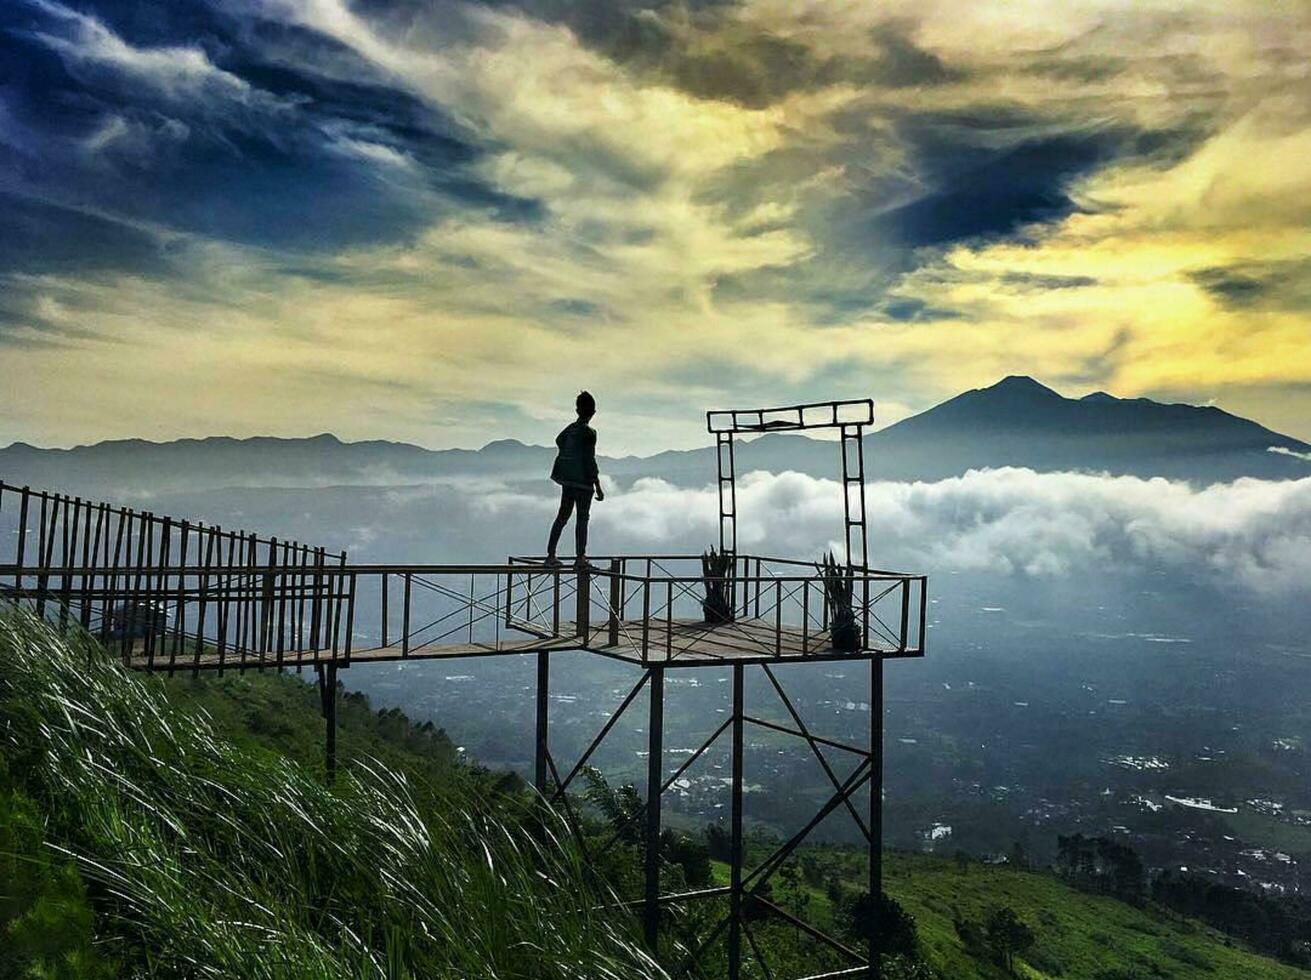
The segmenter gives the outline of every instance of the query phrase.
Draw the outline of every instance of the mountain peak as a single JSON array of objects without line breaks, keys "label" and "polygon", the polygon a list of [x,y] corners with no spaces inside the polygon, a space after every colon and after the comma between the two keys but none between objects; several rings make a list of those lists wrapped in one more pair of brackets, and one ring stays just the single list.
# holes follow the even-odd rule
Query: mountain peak
[{"label": "mountain peak", "polygon": [[479,451],[492,453],[513,451],[528,448],[522,441],[514,438],[503,438],[488,442]]},{"label": "mountain peak", "polygon": [[1062,397],[1056,392],[1030,376],[1024,375],[1009,375],[988,388],[982,390],[999,392],[1040,394],[1046,396]]}]

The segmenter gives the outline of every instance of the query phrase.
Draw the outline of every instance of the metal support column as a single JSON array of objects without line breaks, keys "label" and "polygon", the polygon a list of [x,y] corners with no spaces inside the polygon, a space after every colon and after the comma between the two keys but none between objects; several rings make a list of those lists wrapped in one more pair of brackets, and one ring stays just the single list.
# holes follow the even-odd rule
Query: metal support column
[{"label": "metal support column", "polygon": [[719,507],[719,553],[730,558],[727,564],[730,580],[725,584],[726,604],[729,610],[736,610],[736,564],[737,550],[734,440],[732,432],[717,432],[716,436],[717,480]]},{"label": "metal support column", "polygon": [[743,836],[743,751],[744,699],[744,665],[738,664],[733,667],[731,818],[731,869],[728,956],[729,980],[739,980],[742,960],[743,890],[742,882],[744,857]]},{"label": "metal support column", "polygon": [[545,796],[547,789],[547,775],[549,688],[549,652],[539,651],[537,655],[536,731],[535,744],[535,788],[540,795]]},{"label": "metal support column", "polygon": [[[842,459],[842,490],[844,510],[844,528],[847,568],[855,573],[868,569],[868,552],[863,447],[863,425],[851,424],[840,427],[840,448]],[[869,610],[870,599],[868,578],[862,576],[858,610],[855,617],[855,624],[860,633],[860,643],[863,648],[868,644]]]},{"label": "metal support column", "polygon": [[576,597],[575,634],[582,639],[585,645],[589,640],[590,634],[590,603],[591,575],[585,566],[577,572]]},{"label": "metal support column", "polygon": [[330,661],[324,668],[320,668],[319,672],[325,722],[325,761],[326,779],[329,786],[334,785],[337,766],[336,736],[337,678],[337,664]]},{"label": "metal support column", "polygon": [[874,653],[870,659],[870,733],[869,756],[870,767],[869,844],[869,873],[868,886],[871,904],[871,930],[868,944],[869,980],[881,980],[881,964],[878,952],[881,902],[882,860],[883,730],[884,717],[883,664],[881,655]]},{"label": "metal support column", "polygon": [[652,951],[656,951],[659,929],[661,802],[663,776],[664,666],[650,667],[650,691],[648,737],[647,795],[645,841],[644,933],[647,945]]},{"label": "metal support column", "polygon": [[842,486],[844,509],[844,534],[848,566],[852,568],[864,568],[868,564],[865,501],[862,425],[852,424],[840,426],[840,448],[842,459]]}]

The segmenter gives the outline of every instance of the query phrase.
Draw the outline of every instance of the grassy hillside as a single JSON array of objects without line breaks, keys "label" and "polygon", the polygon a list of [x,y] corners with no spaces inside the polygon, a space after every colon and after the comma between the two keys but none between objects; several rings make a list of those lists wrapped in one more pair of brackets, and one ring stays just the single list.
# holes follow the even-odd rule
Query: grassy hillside
[{"label": "grassy hillside", "polygon": [[[291,977],[661,977],[639,948],[630,916],[584,911],[606,899],[562,825],[537,834],[519,780],[465,765],[442,730],[370,706],[361,695],[343,696],[338,715],[344,775],[334,792],[322,787],[322,723],[313,676],[266,674],[163,678],[126,675],[86,641],[67,642],[26,619],[5,616],[0,624],[0,976],[94,977],[127,973]],[[1006,972],[962,939],[957,921],[980,923],[993,907],[1008,906],[1033,930],[1037,941],[1016,962],[1015,974],[1023,977],[1295,980],[1308,974],[1252,954],[1194,920],[1078,892],[1051,875],[921,855],[887,854],[887,891],[914,917],[925,964],[942,980],[1000,980]],[[774,879],[772,899],[837,932],[845,925],[828,880],[856,891],[863,873],[860,853],[848,847],[808,847]],[[841,965],[820,956],[790,926],[762,918],[751,931],[777,978]],[[638,851],[624,844],[604,854],[605,874],[625,897],[637,887]],[[727,866],[715,862],[710,874],[726,883]],[[773,842],[752,839],[761,857]],[[743,976],[764,977],[752,960]],[[707,902],[704,923],[722,910]],[[693,914],[676,929],[699,925]]]},{"label": "grassy hillside", "polygon": [[[1245,950],[1226,936],[1198,922],[1155,907],[1137,908],[1113,899],[1081,893],[1049,873],[918,854],[885,853],[885,889],[914,918],[924,961],[942,977],[954,980],[1003,980],[1007,972],[983,956],[968,950],[955,925],[957,919],[981,923],[991,908],[1009,906],[1035,932],[1036,942],[1017,962],[1014,977],[1114,980],[1249,978],[1253,980],[1305,980],[1311,974]],[[838,926],[837,913],[825,890],[802,884],[800,899],[807,917],[831,930]],[[849,848],[814,848],[821,866],[841,865],[854,881],[860,860]],[[775,888],[774,899],[796,910],[797,892]],[[728,865],[714,862],[714,878],[719,885],[728,883]]]},{"label": "grassy hillside", "polygon": [[1026,977],[1120,978],[1249,978],[1253,980],[1305,980],[1307,973],[1235,947],[1226,937],[1200,924],[1163,911],[1136,908],[1113,899],[1082,894],[1049,874],[971,863],[963,868],[948,859],[892,854],[887,861],[887,889],[915,917],[926,956],[946,977],[1002,977],[999,970],[967,954],[952,922],[958,916],[979,922],[990,906],[1011,906],[1034,931],[1038,939],[1017,973]]},{"label": "grassy hillside", "polygon": [[[318,774],[323,772],[325,727],[320,714],[320,697],[313,670],[305,670],[302,675],[250,672],[209,673],[195,678],[185,673],[159,679],[172,702],[193,711],[203,711],[222,736],[248,749],[273,751]],[[416,724],[397,709],[374,711],[365,696],[338,688],[337,751],[342,760],[374,759],[393,770],[405,773],[418,786],[458,782],[467,787],[514,792],[522,783],[512,774],[494,774],[465,764],[446,733],[430,723]]]},{"label": "grassy hillside", "polygon": [[[593,911],[612,899],[587,872],[561,825],[548,814],[529,824],[490,792],[475,773],[430,784],[417,794],[405,771],[358,759],[329,791],[317,772],[260,743],[284,744],[303,752],[304,691],[285,686],[294,680],[251,682],[286,708],[282,727],[231,740],[219,725],[238,726],[248,708],[230,704],[217,724],[150,678],[128,674],[88,639],[58,635],[29,616],[2,614],[0,628],[0,839],[14,842],[0,909],[0,977],[126,975],[267,978],[399,977],[632,978],[664,976],[633,938],[630,917]],[[412,751],[354,714],[353,743],[410,753],[414,770],[450,764],[448,759]],[[192,699],[222,697],[226,681]],[[407,734],[440,743],[439,738],[405,726]],[[232,682],[231,693],[249,693],[244,682]]]}]

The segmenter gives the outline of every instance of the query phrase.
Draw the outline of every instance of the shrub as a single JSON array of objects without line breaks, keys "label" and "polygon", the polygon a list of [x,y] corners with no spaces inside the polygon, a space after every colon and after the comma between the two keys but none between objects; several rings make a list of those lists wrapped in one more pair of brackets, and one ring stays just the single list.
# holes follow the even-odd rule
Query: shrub
[{"label": "shrub", "polygon": [[87,898],[85,885],[71,861],[61,860],[45,842],[40,814],[33,801],[7,786],[8,780],[0,766],[0,966],[0,980],[23,977],[106,979],[117,973],[95,950],[95,918]]}]

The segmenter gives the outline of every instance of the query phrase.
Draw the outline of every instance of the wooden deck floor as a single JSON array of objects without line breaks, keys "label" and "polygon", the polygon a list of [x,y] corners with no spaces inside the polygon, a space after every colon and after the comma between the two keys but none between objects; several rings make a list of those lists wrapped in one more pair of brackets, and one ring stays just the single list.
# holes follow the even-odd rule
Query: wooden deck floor
[{"label": "wooden deck floor", "polygon": [[[672,667],[765,662],[770,663],[865,658],[879,652],[886,658],[918,656],[920,652],[877,649],[853,652],[834,650],[826,633],[805,636],[800,629],[752,620],[715,624],[686,620],[652,620],[644,626],[641,620],[621,621],[614,637],[608,623],[592,626],[585,641],[570,622],[561,624],[559,637],[541,638],[512,632],[494,642],[413,643],[405,650],[398,641],[385,646],[351,650],[350,663],[432,660],[563,651],[584,651],[636,663],[660,664]],[[222,657],[211,647],[197,656],[193,650],[185,650],[172,657],[168,648],[149,659],[143,648],[132,652],[131,667],[150,670],[245,669],[318,664],[346,659],[340,651],[335,658],[330,651],[256,654],[227,651]]]}]

